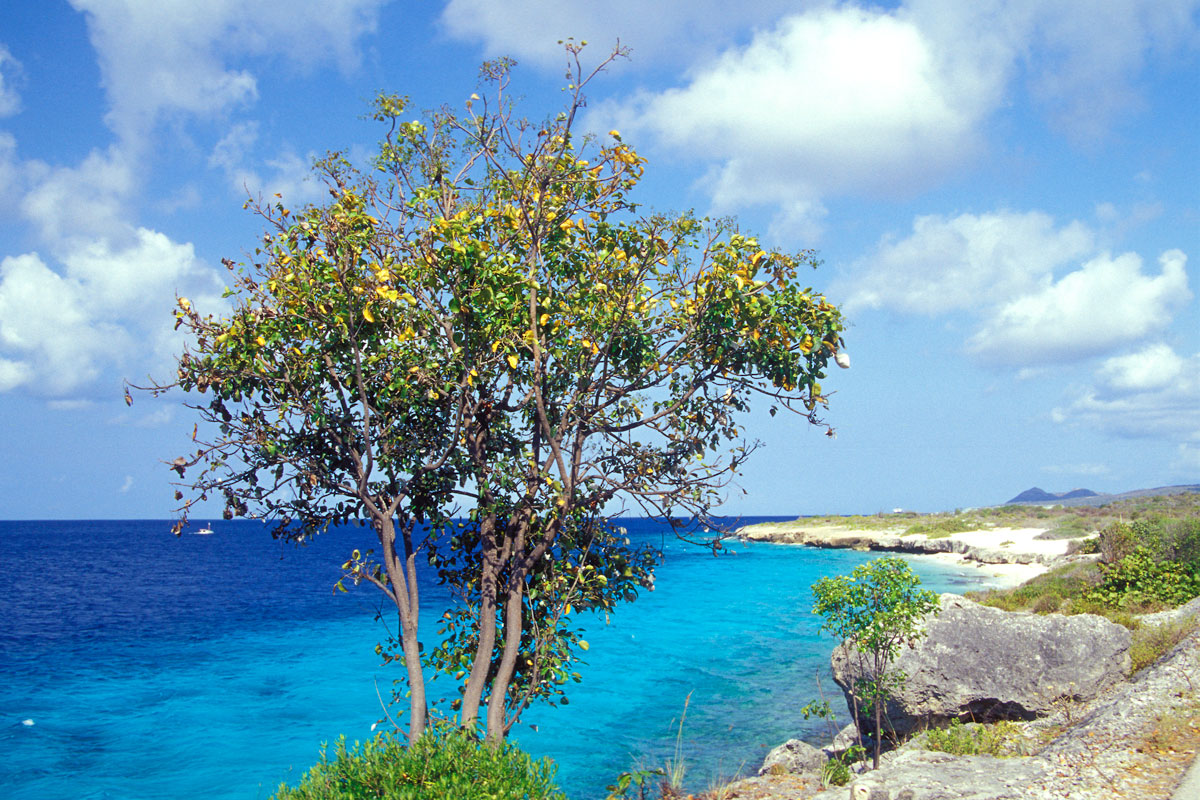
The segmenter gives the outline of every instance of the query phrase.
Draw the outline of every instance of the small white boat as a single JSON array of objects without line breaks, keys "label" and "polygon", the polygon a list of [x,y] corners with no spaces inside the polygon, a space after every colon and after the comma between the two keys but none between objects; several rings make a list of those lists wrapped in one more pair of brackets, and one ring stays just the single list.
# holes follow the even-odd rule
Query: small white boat
[{"label": "small white boat", "polygon": [[206,526],[194,531],[194,534],[199,535],[210,535],[214,533],[213,529]]}]

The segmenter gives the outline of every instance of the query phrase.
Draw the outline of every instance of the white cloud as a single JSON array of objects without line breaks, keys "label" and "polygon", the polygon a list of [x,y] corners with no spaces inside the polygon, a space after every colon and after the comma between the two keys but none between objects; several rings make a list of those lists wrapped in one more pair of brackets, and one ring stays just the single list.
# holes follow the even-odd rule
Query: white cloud
[{"label": "white cloud", "polygon": [[118,491],[121,493],[127,493],[131,489],[134,484],[134,478],[130,475],[126,475],[122,484]]},{"label": "white cloud", "polygon": [[138,228],[130,233],[128,244],[116,245],[107,240],[87,241],[61,256],[65,268],[61,274],[52,269],[35,253],[6,258],[0,264],[0,381],[0,392],[23,385],[41,395],[60,396],[85,389],[106,369],[163,371],[181,345],[170,313],[176,292],[189,292],[211,308],[216,308],[219,289],[214,272],[198,262],[190,244],[176,244],[160,233]]},{"label": "white cloud", "polygon": [[672,151],[684,151],[719,163],[707,179],[718,211],[767,202],[787,207],[786,215],[796,219],[796,206],[819,208],[822,196],[859,192],[888,195],[906,194],[933,181],[977,152],[982,142],[977,130],[979,121],[997,101],[1002,81],[979,70],[959,69],[951,57],[941,53],[910,18],[853,7],[817,10],[787,17],[771,29],[757,33],[747,47],[726,51],[720,58],[694,71],[687,86],[655,94],[643,93],[622,107],[602,106],[595,112],[630,132],[650,131]]},{"label": "white cloud", "polygon": [[704,58],[733,42],[741,31],[766,23],[795,4],[790,0],[763,0],[753,3],[731,4],[722,0],[657,0],[651,4],[641,0],[608,0],[604,3],[555,0],[449,0],[440,19],[445,31],[456,38],[480,41],[489,56],[506,55],[556,71],[565,65],[566,56],[559,40],[589,41],[587,56],[595,60],[607,54],[617,41],[631,48],[636,65],[659,61]]},{"label": "white cloud", "polygon": [[324,193],[323,184],[312,179],[311,167],[315,154],[310,153],[307,158],[302,158],[293,152],[286,150],[263,162],[271,171],[264,176],[259,170],[251,168],[251,155],[258,140],[258,125],[254,121],[235,124],[216,145],[209,159],[209,164],[222,170],[234,192],[239,198],[280,195],[290,203],[317,202]]},{"label": "white cloud", "polygon": [[[988,150],[988,121],[1021,101],[1020,88],[1027,85],[1037,104],[1073,139],[1087,142],[1100,136],[1114,120],[1142,103],[1135,83],[1151,56],[1165,56],[1198,36],[1193,14],[1200,0],[1114,0],[1099,14],[1089,0],[1048,3],[1038,0],[908,0],[892,10],[828,1],[779,19],[759,22],[745,42],[722,40],[719,55],[703,48],[676,56],[689,65],[685,84],[663,91],[644,91],[625,101],[601,103],[591,113],[594,130],[616,126],[630,134],[649,133],[669,151],[710,161],[706,184],[718,212],[751,205],[779,205],[776,230],[794,224],[809,234],[820,227],[825,198],[844,195],[903,196],[926,189]],[[507,44],[546,60],[530,41],[548,26],[573,21],[586,30],[629,30],[653,38],[673,27],[638,18],[640,6],[533,2],[485,4],[478,0],[453,0],[443,16],[452,35],[483,39],[494,52]]]},{"label": "white cloud", "polygon": [[845,309],[852,314],[857,309],[889,307],[909,313],[934,315],[957,309],[979,309],[1014,298],[1046,283],[1054,271],[1092,251],[1094,234],[1078,221],[1057,229],[1051,216],[1035,211],[1022,213],[1002,211],[983,215],[963,214],[953,218],[931,215],[915,218],[911,235],[901,240],[886,236],[871,255],[852,266],[853,279],[845,288]]},{"label": "white cloud", "polygon": [[1082,425],[1129,438],[1162,438],[1184,443],[1194,448],[1200,444],[1200,353],[1188,358],[1179,357],[1167,345],[1155,344],[1139,352],[1108,359],[1096,372],[1094,385],[1081,390],[1069,405],[1053,409],[1052,417],[1057,423]]},{"label": "white cloud", "polygon": [[1098,383],[1112,395],[1163,390],[1183,377],[1186,361],[1175,353],[1171,347],[1161,342],[1150,346],[1139,352],[1107,359],[1097,373]]},{"label": "white cloud", "polygon": [[0,393],[6,392],[28,383],[32,377],[32,371],[27,363],[11,360],[0,357]]},{"label": "white cloud", "polygon": [[26,164],[32,186],[20,203],[25,216],[37,225],[41,237],[56,247],[78,239],[109,235],[127,225],[121,221],[127,216],[126,203],[135,186],[134,170],[124,152],[116,147],[110,147],[106,152],[93,151],[76,167],[49,168],[41,164]]},{"label": "white cloud", "polygon": [[1161,273],[1156,276],[1142,274],[1142,259],[1132,252],[1113,257],[1103,254],[1041,289],[1006,302],[995,310],[968,342],[968,349],[982,360],[997,364],[1021,365],[1042,362],[1058,363],[1107,353],[1161,331],[1170,324],[1173,314],[1191,298],[1183,253],[1173,249],[1160,256]]},{"label": "white cloud", "polygon": [[357,37],[374,29],[381,0],[259,0],[251,4],[238,0],[213,0],[200,4],[186,0],[161,0],[151,3],[137,3],[126,0],[71,0],[73,7],[88,14],[90,38],[99,55],[103,81],[112,107],[107,120],[125,144],[137,144],[165,111],[210,116],[253,101],[258,96],[257,80],[249,70],[229,65],[226,60],[253,55],[282,55],[305,68],[331,59],[347,70],[358,62]]},{"label": "white cloud", "polygon": [[12,55],[5,45],[0,44],[0,117],[11,116],[21,110],[21,99],[14,85],[22,74],[21,65]]},{"label": "white cloud", "polygon": [[917,217],[907,238],[885,237],[870,255],[854,263],[831,293],[846,298],[844,307],[850,315],[868,308],[891,308],[908,314],[937,315],[964,310],[979,320],[975,333],[967,341],[967,351],[986,363],[1019,367],[1019,378],[1037,377],[1046,366],[1114,352],[1167,329],[1175,313],[1191,299],[1184,252],[1172,249],[1161,256],[1159,275],[1145,275],[1141,257],[1135,253],[1097,255],[1097,234],[1078,221],[1058,227],[1047,213],[1003,211],[979,215],[964,214],[951,218],[934,215]]}]

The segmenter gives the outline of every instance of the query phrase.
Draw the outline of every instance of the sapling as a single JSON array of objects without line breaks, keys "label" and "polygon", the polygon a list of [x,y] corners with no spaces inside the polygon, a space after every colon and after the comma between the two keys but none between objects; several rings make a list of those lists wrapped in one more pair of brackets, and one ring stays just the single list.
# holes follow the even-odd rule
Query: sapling
[{"label": "sapling", "polygon": [[919,588],[920,580],[904,560],[897,557],[884,557],[856,567],[850,576],[824,577],[812,586],[815,601],[813,611],[825,619],[820,630],[830,632],[857,656],[862,676],[851,687],[852,710],[860,744],[862,740],[862,725],[859,714],[859,703],[874,715],[874,738],[873,768],[878,769],[881,755],[881,735],[887,698],[893,695],[906,679],[903,672],[893,669],[892,663],[903,645],[912,645],[925,633],[919,626],[920,620],[938,607],[937,594]]}]

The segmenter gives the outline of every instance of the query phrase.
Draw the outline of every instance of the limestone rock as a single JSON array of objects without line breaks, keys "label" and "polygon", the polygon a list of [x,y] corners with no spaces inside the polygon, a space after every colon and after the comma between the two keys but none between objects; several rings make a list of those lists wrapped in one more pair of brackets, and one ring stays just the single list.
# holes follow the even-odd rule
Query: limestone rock
[{"label": "limestone rock", "polygon": [[825,752],[798,739],[792,739],[770,750],[758,774],[762,775],[788,773],[794,774],[819,771],[828,759]]},{"label": "limestone rock", "polygon": [[[1095,615],[1039,615],[1023,612],[1007,612],[978,604],[956,595],[944,594],[940,600],[940,610],[923,621],[926,634],[913,648],[904,648],[891,667],[903,671],[908,679],[888,704],[888,715],[897,733],[903,735],[926,724],[942,724],[953,718],[986,722],[1002,719],[1030,719],[1050,713],[1059,697],[1086,700],[1124,679],[1130,668],[1130,631]],[[840,645],[831,657],[835,679],[849,698],[848,689],[861,674],[855,651]],[[873,719],[862,716],[865,731],[873,728]]]},{"label": "limestone rock", "polygon": [[1049,770],[1045,763],[1032,759],[999,759],[989,756],[954,756],[944,753],[917,750],[899,753],[882,769],[856,778],[849,786],[825,791],[814,796],[812,800],[844,800],[847,796],[867,800],[1028,800],[1027,784],[1046,775]]}]

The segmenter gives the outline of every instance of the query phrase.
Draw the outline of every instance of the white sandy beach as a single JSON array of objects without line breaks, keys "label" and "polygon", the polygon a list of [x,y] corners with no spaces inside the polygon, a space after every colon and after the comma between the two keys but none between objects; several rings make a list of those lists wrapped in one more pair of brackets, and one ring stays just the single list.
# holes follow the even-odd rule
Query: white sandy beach
[{"label": "white sandy beach", "polygon": [[739,533],[747,539],[819,546],[864,549],[894,549],[923,554],[959,568],[980,570],[984,585],[995,588],[1006,588],[1018,585],[1048,570],[1050,564],[1067,554],[1070,539],[1038,539],[1046,528],[1014,528],[1000,527],[955,533],[931,539],[924,534],[904,535],[903,529],[866,530],[797,520],[793,522],[748,526]]}]

